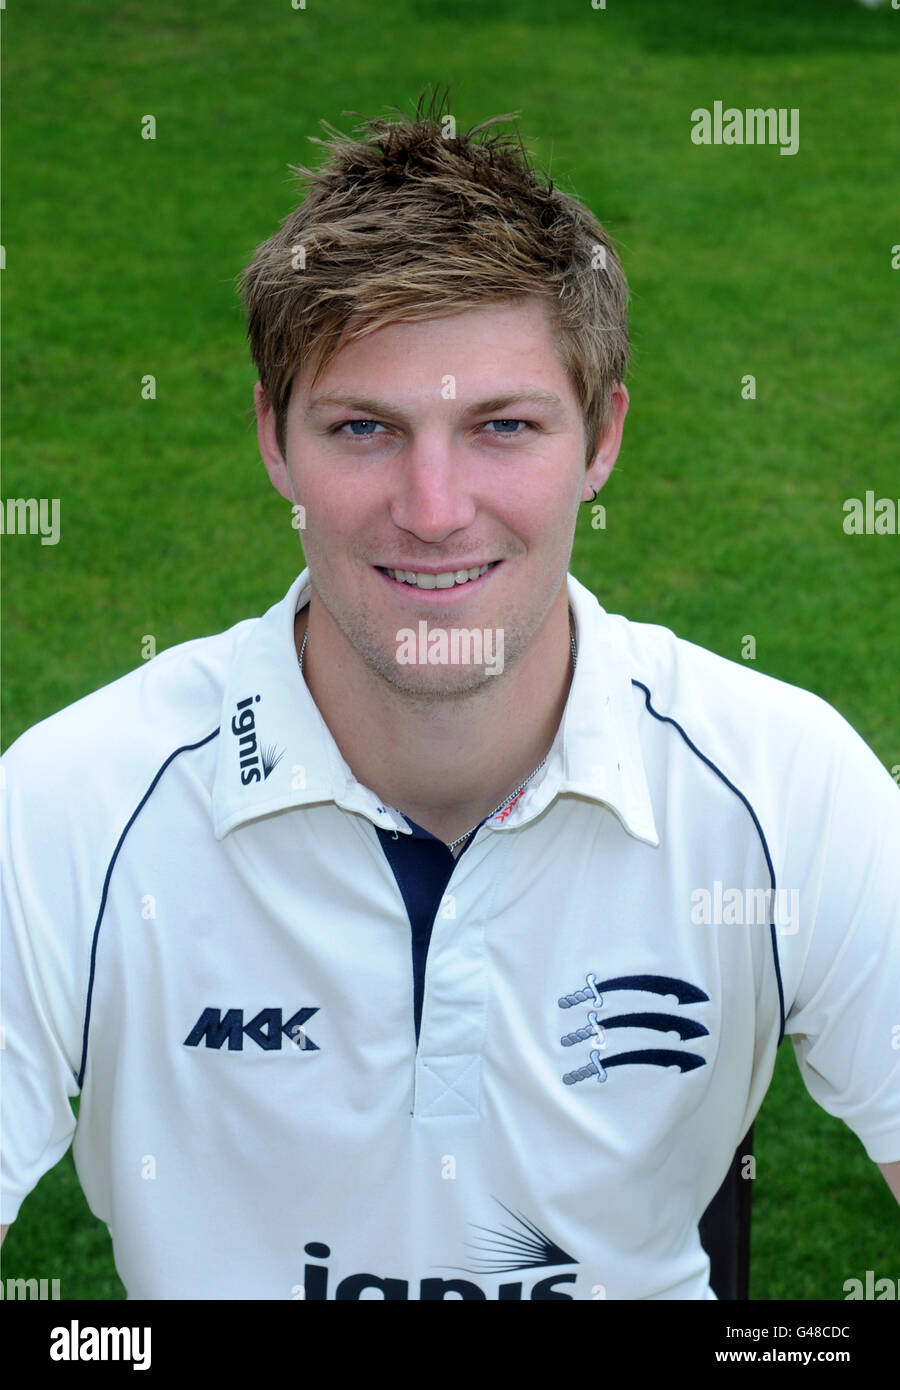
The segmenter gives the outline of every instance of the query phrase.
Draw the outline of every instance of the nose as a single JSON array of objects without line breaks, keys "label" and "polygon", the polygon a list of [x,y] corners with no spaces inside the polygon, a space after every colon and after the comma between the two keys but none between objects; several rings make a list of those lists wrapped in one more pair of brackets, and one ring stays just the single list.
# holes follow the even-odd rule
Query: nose
[{"label": "nose", "polygon": [[425,542],[439,543],[455,532],[469,527],[475,519],[477,509],[467,463],[446,437],[431,433],[419,437],[404,453],[402,460],[398,460],[398,476],[389,510],[394,524]]}]

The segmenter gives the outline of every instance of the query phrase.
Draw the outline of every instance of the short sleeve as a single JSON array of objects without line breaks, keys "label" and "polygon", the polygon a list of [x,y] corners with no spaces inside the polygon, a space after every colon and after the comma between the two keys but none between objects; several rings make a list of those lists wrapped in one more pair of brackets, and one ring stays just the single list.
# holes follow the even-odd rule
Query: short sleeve
[{"label": "short sleeve", "polygon": [[0,1056],[0,1219],[5,1224],[13,1222],[25,1197],[69,1148],[76,1125],[69,1099],[78,1093],[77,1075],[80,1057],[79,1004],[83,997],[79,951],[72,926],[76,899],[75,875],[66,869],[67,853],[53,843],[52,816],[42,804],[40,762],[31,766],[14,745],[0,766],[0,980],[2,999],[3,1046]]},{"label": "short sleeve", "polygon": [[783,888],[788,894],[796,889],[799,920],[796,946],[783,936],[786,957],[801,949],[793,998],[786,1001],[786,1033],[790,1035],[803,1082],[815,1102],[853,1129],[874,1163],[900,1161],[900,789],[863,740],[830,708],[830,717],[804,745],[804,753],[817,758],[817,773],[808,779],[806,796],[793,790],[790,822],[796,827],[785,854]]}]

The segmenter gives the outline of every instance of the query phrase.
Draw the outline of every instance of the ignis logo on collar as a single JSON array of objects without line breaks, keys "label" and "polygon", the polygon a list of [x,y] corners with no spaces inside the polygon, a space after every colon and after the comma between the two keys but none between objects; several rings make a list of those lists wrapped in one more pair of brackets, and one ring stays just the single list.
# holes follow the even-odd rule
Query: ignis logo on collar
[{"label": "ignis logo on collar", "polygon": [[252,706],[262,699],[258,694],[238,702],[236,707],[239,713],[232,718],[231,728],[238,740],[242,784],[246,786],[267,779],[284,755],[284,750],[277,751],[274,744],[266,745],[258,744],[256,730],[255,714]]}]

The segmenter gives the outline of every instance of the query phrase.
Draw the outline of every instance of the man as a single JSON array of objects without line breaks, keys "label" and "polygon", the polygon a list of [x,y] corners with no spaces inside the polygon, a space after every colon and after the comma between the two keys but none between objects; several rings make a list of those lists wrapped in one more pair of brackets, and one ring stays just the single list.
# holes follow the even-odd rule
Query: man
[{"label": "man", "polygon": [[[411,120],[367,122],[356,141],[337,135],[302,204],[258,251],[242,282],[255,363],[259,446],[273,485],[292,503],[308,566],[265,617],[175,648],[29,731],[7,754],[5,1221],[70,1143],[89,1205],[112,1229],[116,1263],[130,1297],[282,1299],[714,1299],[698,1226],[766,1092],[780,1038],[790,1032],[809,1093],[850,1125],[900,1197],[900,1053],[893,1044],[900,970],[900,792],[844,720],[813,695],[740,668],[656,628],[609,616],[567,570],[579,504],[593,500],[615,464],[627,408],[626,282],[605,230],[578,201],[539,181],[515,144],[480,127],[457,139],[436,112]],[[77,1127],[67,1098],[81,1092]]]}]

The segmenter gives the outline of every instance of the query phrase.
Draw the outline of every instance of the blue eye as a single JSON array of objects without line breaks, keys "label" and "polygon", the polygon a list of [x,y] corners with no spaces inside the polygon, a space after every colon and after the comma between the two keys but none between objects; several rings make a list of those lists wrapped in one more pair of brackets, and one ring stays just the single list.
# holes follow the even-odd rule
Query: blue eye
[{"label": "blue eye", "polygon": [[[331,432],[337,434],[343,433],[358,439],[367,439],[377,437],[375,431],[384,429],[380,422],[369,419],[353,419],[334,426]],[[486,422],[485,428],[498,425],[497,429],[489,428],[488,432],[504,437],[517,437],[529,429],[535,429],[531,423],[520,419],[500,418]]]},{"label": "blue eye", "polygon": [[[370,427],[375,428],[378,422],[370,420],[352,420],[346,422],[338,428],[343,430],[351,426],[351,434],[355,437],[363,438],[372,436]],[[365,427],[362,432],[357,432],[354,427],[359,426]]]},{"label": "blue eye", "polygon": [[[528,422],[520,420],[503,418],[487,422],[492,425],[509,426],[527,425]],[[508,434],[519,433],[522,431],[514,430],[508,430],[505,429],[497,431],[490,431],[502,434]]]}]

